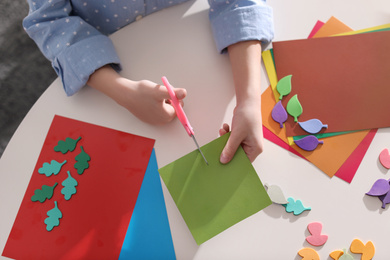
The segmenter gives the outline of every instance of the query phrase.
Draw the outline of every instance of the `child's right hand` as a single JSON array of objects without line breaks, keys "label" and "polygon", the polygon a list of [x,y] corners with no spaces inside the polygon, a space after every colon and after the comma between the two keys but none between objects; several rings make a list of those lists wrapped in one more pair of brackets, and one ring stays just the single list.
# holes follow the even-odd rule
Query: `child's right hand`
[{"label": "child's right hand", "polygon": [[[170,96],[165,86],[157,84],[148,80],[134,81],[121,77],[118,73],[109,66],[105,66],[93,73],[88,81],[88,85],[99,90],[114,100],[120,105],[124,107],[141,120],[148,123],[156,125],[161,125],[170,122],[176,115],[174,108],[169,102]],[[177,88],[173,90],[181,103],[186,96],[186,90],[182,88]]]}]

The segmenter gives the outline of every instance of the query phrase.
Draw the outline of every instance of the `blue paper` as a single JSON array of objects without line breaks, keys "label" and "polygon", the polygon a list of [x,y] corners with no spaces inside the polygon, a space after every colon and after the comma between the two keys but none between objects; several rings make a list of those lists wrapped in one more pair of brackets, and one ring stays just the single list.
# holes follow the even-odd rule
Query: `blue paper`
[{"label": "blue paper", "polygon": [[122,248],[120,255],[119,260],[130,259],[176,259],[171,233],[166,210],[157,163],[154,149],[153,149],[144,178],[131,219]]}]

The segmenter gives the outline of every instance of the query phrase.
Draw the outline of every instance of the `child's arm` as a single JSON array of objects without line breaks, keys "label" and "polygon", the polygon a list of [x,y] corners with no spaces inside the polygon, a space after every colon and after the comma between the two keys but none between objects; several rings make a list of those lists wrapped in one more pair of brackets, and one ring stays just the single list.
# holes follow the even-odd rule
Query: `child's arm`
[{"label": "child's arm", "polygon": [[69,97],[74,94],[84,86],[92,73],[103,66],[109,64],[116,70],[120,71],[120,61],[113,44],[111,40],[78,16],[72,15],[73,11],[73,7],[71,1],[61,0],[52,1],[44,0],[28,0],[30,9],[28,14],[23,21],[23,26],[27,33],[35,42],[46,58],[50,60],[54,69],[62,81],[66,93]]},{"label": "child's arm", "polygon": [[[124,107],[141,120],[148,123],[158,125],[164,124],[172,120],[176,115],[174,108],[170,104],[165,101],[171,98],[170,97],[166,88],[166,87],[147,80],[133,81],[120,76],[112,67],[108,65],[101,68],[94,72],[90,77],[87,83],[90,86],[102,92],[114,100],[120,105]],[[181,88],[177,88],[174,90],[179,100],[185,99],[186,94],[186,90]]]},{"label": "child's arm", "polygon": [[[227,163],[232,159],[240,143],[251,162],[263,151],[263,136],[261,110],[261,91],[260,87],[261,63],[261,46],[259,41],[244,41],[232,45],[228,47],[229,58],[231,62],[235,88],[236,96],[236,108],[235,106],[232,122],[231,135],[221,155],[220,162]],[[229,125],[225,124],[219,133],[222,135],[229,131]]]},{"label": "child's arm", "polygon": [[[261,64],[261,47],[260,42],[265,44],[270,42],[273,37],[273,16],[272,9],[266,4],[266,0],[209,0],[210,8],[209,16],[214,37],[218,51],[223,52],[229,52],[230,60],[232,67],[237,101],[232,120],[231,135],[221,155],[220,162],[225,163],[230,161],[234,155],[239,145],[241,144],[252,163],[263,150],[263,140],[261,112],[260,68]],[[227,123],[220,130],[220,135],[227,132],[231,129]]]}]

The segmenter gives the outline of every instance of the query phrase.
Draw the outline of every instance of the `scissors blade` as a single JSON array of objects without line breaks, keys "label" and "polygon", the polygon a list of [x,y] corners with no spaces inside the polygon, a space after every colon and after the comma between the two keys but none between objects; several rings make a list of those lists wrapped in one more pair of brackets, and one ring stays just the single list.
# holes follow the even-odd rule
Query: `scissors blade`
[{"label": "scissors blade", "polygon": [[208,165],[208,163],[206,159],[199,146],[194,135],[193,134],[191,135],[197,147],[197,148],[202,156],[207,165]]}]

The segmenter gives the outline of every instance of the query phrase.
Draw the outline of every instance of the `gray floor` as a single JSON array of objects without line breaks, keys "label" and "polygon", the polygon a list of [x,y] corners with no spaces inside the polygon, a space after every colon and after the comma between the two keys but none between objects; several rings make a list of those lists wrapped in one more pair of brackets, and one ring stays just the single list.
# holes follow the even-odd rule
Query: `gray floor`
[{"label": "gray floor", "polygon": [[51,66],[50,62],[43,56],[35,44],[24,31],[22,25],[22,19],[28,14],[28,5],[26,0],[1,0],[0,3],[0,158],[7,145],[9,140],[28,111],[35,102],[56,77],[55,73]]}]

